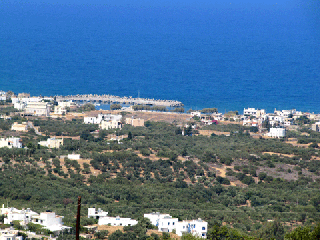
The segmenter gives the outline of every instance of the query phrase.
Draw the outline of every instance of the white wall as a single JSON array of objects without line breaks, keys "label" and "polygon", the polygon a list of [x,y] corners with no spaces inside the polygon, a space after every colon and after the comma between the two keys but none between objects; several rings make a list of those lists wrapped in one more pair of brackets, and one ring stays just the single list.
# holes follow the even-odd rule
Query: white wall
[{"label": "white wall", "polygon": [[208,237],[207,236],[207,229],[208,223],[199,219],[197,220],[186,221],[178,222],[177,225],[176,232],[178,236],[182,236],[185,233],[191,233],[192,235],[204,238]]},{"label": "white wall", "polygon": [[100,219],[99,217],[98,225],[108,225],[110,224],[112,226],[133,226],[137,224],[138,222],[139,221],[129,218],[111,217],[101,217]]}]

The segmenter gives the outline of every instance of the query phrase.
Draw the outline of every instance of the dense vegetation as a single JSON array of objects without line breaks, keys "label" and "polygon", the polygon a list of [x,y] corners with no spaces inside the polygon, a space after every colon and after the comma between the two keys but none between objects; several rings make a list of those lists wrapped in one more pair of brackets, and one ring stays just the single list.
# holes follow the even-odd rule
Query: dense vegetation
[{"label": "dense vegetation", "polygon": [[[304,147],[295,146],[283,140],[251,138],[248,129],[235,124],[227,125],[218,124],[205,127],[204,129],[230,133],[230,136],[212,134],[208,136],[197,135],[195,129],[188,128],[193,134],[182,134],[184,129],[175,125],[161,122],[146,122],[145,127],[134,127],[126,125],[120,130],[101,131],[96,133],[97,125],[84,125],[81,120],[37,120],[31,120],[48,136],[38,136],[32,131],[22,134],[23,142],[29,149],[0,149],[0,202],[9,201],[9,205],[17,207],[29,207],[37,211],[51,209],[64,216],[66,224],[74,226],[77,196],[81,195],[83,200],[83,222],[87,207],[92,206],[101,207],[112,216],[118,215],[140,219],[144,213],[156,211],[170,214],[181,219],[202,218],[209,222],[211,239],[242,239],[246,236],[283,239],[287,232],[288,239],[295,239],[289,232],[296,226],[306,227],[291,233],[313,235],[315,223],[319,222],[320,200],[320,192],[318,149],[315,145]],[[37,141],[47,138],[49,135],[80,136],[80,139],[65,138],[62,149],[45,149],[37,146]],[[289,136],[296,138],[297,142],[320,143],[320,134],[304,128],[302,132],[289,132]],[[141,228],[131,228],[122,233],[118,233],[117,239],[134,239],[132,234],[144,240]],[[58,158],[72,152],[81,154],[84,162]],[[108,141],[107,136],[125,137],[120,145],[117,141]],[[10,120],[1,120],[0,127],[8,131]]]}]

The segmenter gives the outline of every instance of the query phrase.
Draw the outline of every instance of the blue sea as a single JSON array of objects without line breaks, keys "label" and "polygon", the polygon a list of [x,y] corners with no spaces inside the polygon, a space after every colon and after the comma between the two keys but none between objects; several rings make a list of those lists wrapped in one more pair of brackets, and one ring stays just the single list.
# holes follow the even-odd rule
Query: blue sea
[{"label": "blue sea", "polygon": [[242,112],[243,108],[252,107],[265,109],[270,112],[276,109],[294,109],[320,113],[320,0],[273,0],[269,1],[249,0],[222,1],[210,0],[178,0],[174,1],[164,0],[153,1],[139,0],[95,0],[89,1],[57,0],[39,1],[0,0],[0,90],[29,93],[44,96],[95,93],[137,97],[178,100],[184,103],[186,109],[201,109],[207,107],[217,107],[220,112],[235,110]]}]

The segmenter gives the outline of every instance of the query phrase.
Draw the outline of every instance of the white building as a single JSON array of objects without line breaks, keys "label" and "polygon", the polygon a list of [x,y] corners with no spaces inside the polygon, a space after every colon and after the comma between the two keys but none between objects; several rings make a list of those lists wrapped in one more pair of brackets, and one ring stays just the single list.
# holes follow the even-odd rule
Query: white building
[{"label": "white building", "polygon": [[181,236],[186,233],[191,233],[192,235],[200,237],[205,238],[207,237],[207,233],[208,223],[200,219],[196,220],[187,220],[180,222],[177,223],[176,231],[176,235]]},{"label": "white building", "polygon": [[22,103],[19,102],[15,103],[14,104],[14,108],[21,111],[25,109],[26,107],[26,103]]},{"label": "white building", "polygon": [[320,122],[316,122],[315,124],[312,124],[312,130],[315,131],[320,132]]},{"label": "white building", "polygon": [[122,115],[105,114],[98,114],[98,116],[96,117],[84,117],[84,123],[87,124],[99,124],[103,121],[121,121]]},{"label": "white building", "polygon": [[288,110],[283,110],[279,111],[275,109],[274,113],[279,116],[285,117],[289,117],[291,115],[296,114],[296,109]]},{"label": "white building", "polygon": [[10,137],[8,138],[0,138],[0,148],[4,147],[13,148],[22,148],[22,142],[21,138],[14,137]]},{"label": "white building", "polygon": [[270,130],[268,134],[267,135],[268,137],[277,138],[285,137],[286,135],[286,129],[284,128],[270,128]]},{"label": "white building", "polygon": [[67,155],[68,159],[73,160],[79,160],[80,158],[80,154],[69,154]]},{"label": "white building", "polygon": [[12,100],[12,104],[19,103],[27,103],[25,104],[32,102],[39,102],[43,99],[39,97],[12,97],[11,100]]},{"label": "white building", "polygon": [[52,148],[60,148],[60,146],[63,146],[63,137],[62,139],[50,138],[49,138],[45,141],[40,141],[38,144],[45,147]]},{"label": "white building", "polygon": [[63,226],[63,220],[62,222],[63,216],[59,216],[57,215],[53,212],[47,211],[48,212],[43,212],[36,216],[32,216],[32,221],[33,223],[42,225],[45,228],[51,231],[52,232],[59,232],[65,229],[69,229],[71,227]]},{"label": "white building", "polygon": [[211,118],[212,116],[213,120],[221,121],[225,118],[224,117],[222,113],[213,113],[212,115],[211,113]]},{"label": "white building", "polygon": [[171,232],[176,228],[178,220],[178,218],[173,218],[168,214],[161,214],[158,212],[154,213],[144,214],[144,217],[150,219],[151,222],[154,226],[158,227],[158,231],[163,232]]},{"label": "white building", "polygon": [[260,109],[250,108],[245,109],[244,107],[244,115],[249,116],[259,117],[265,115],[266,113],[264,109]]},{"label": "white building", "polygon": [[32,217],[38,215],[37,213],[30,210],[29,208],[25,210],[26,209],[19,210],[15,208],[11,207],[12,208],[4,208],[4,205],[2,205],[1,212],[1,214],[6,216],[4,219],[4,224],[10,224],[14,221],[16,220],[21,221],[21,225],[25,225],[32,221]]},{"label": "white building", "polygon": [[4,229],[0,229],[0,240],[23,240],[23,237],[22,236],[18,236],[18,234],[19,230],[15,230],[8,228]]},{"label": "white building", "polygon": [[190,113],[192,117],[196,116],[200,118],[201,116],[201,112],[199,111],[194,111],[190,112]]},{"label": "white building", "polygon": [[97,208],[99,209],[97,211],[96,208],[88,208],[88,218],[100,219],[98,218],[102,217],[106,217],[108,216],[108,212],[103,211],[101,208]]},{"label": "white building", "polygon": [[26,115],[27,114],[28,114],[36,116],[49,116],[50,114],[51,108],[51,104],[50,104],[47,102],[28,102],[26,107],[24,110]]},{"label": "white building", "polygon": [[58,216],[53,212],[49,211],[40,213],[40,215],[37,213],[29,209],[29,208],[25,210],[26,209],[19,210],[15,208],[5,208],[3,204],[1,210],[1,214],[5,215],[4,222],[4,224],[12,224],[13,221],[18,220],[22,226],[24,226],[31,222],[33,223],[42,225],[45,228],[53,232],[59,232],[65,229],[69,229],[70,227],[63,226],[63,216]]},{"label": "white building", "polygon": [[256,116],[256,114],[257,110],[254,108],[249,108],[245,109],[244,107],[244,115],[255,116]]},{"label": "white building", "polygon": [[11,130],[16,131],[20,131],[24,132],[28,131],[28,126],[27,122],[24,122],[20,124],[17,122],[13,122],[15,123],[11,126]]},{"label": "white building", "polygon": [[0,91],[0,101],[6,101],[6,92],[4,91]]},{"label": "white building", "polygon": [[142,126],[144,126],[144,121],[145,123],[144,119],[139,119],[141,118],[137,119],[134,119],[133,117],[131,118],[126,118],[125,123],[131,125],[135,127]]},{"label": "white building", "polygon": [[54,106],[54,114],[57,115],[65,115],[67,112],[66,108],[62,106],[57,105],[59,106]]},{"label": "white building", "polygon": [[122,126],[122,123],[120,121],[116,120],[104,120],[99,124],[99,128],[102,129],[107,130],[111,129],[120,128],[121,130]]},{"label": "white building", "polygon": [[84,124],[98,124],[101,122],[98,123],[98,118],[96,117],[84,117]]},{"label": "white building", "polygon": [[69,108],[76,106],[76,104],[74,102],[70,101],[60,101],[58,102],[58,106],[60,106],[66,108],[68,107]]},{"label": "white building", "polygon": [[137,224],[138,222],[139,221],[129,218],[120,218],[119,216],[115,217],[109,217],[105,216],[107,217],[100,217],[98,223],[98,225],[103,225],[120,226],[133,226]]}]

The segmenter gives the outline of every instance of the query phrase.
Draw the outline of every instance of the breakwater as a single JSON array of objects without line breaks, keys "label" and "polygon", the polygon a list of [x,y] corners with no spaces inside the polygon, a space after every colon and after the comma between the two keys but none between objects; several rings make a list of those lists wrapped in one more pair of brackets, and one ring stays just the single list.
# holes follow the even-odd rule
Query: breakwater
[{"label": "breakwater", "polygon": [[168,100],[152,99],[142,98],[124,97],[109,95],[86,94],[85,94],[80,95],[57,96],[56,95],[56,100],[59,101],[66,101],[71,100],[75,102],[84,103],[88,102],[89,103],[109,104],[116,103],[124,104],[137,105],[147,105],[158,106],[175,107],[179,107],[183,106],[182,102],[174,100]]}]

